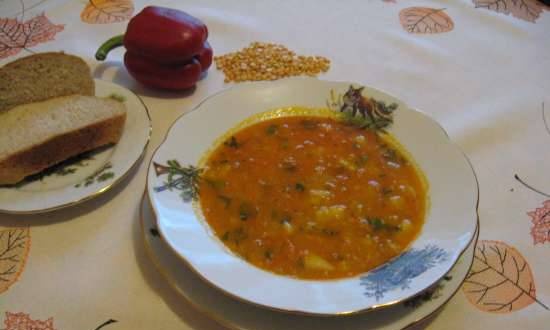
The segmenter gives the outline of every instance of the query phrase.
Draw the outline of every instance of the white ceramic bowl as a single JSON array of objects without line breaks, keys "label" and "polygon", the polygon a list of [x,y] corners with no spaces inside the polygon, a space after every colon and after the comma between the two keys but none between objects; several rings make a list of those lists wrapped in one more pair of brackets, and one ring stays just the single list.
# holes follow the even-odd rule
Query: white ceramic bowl
[{"label": "white ceramic bowl", "polygon": [[158,219],[158,226],[161,236],[174,251],[185,260],[198,275],[227,294],[245,301],[277,310],[318,315],[335,315],[348,314],[396,304],[421,292],[444,276],[453,266],[474,237],[477,221],[478,186],[472,167],[464,155],[450,140],[439,124],[424,114],[410,108],[399,100],[375,89],[366,87],[362,94],[387,103],[397,103],[398,107],[394,114],[394,123],[387,129],[412,155],[426,176],[429,183],[430,205],[422,231],[407,251],[391,261],[369,272],[350,278],[325,281],[304,280],[273,274],[256,267],[230,252],[209,228],[199,208],[182,200],[179,191],[157,188],[165,186],[166,176],[155,171],[155,164],[165,164],[174,158],[182,165],[196,165],[215,140],[237,124],[257,113],[288,106],[325,107],[332,91],[344,95],[351,83],[323,81],[311,78],[296,78],[271,82],[247,83],[229,89],[208,98],[193,111],[181,117],[174,123],[165,140],[155,152],[148,170],[147,190],[154,212]]}]

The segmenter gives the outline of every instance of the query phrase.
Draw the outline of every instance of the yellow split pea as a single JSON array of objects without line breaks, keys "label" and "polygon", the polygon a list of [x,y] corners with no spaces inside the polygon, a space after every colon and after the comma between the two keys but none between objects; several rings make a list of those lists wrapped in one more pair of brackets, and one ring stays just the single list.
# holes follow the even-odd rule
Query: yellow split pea
[{"label": "yellow split pea", "polygon": [[286,77],[302,75],[314,76],[327,71],[330,67],[330,62],[327,58],[319,56],[305,56],[297,55],[292,51],[282,45],[270,43],[253,42],[247,47],[239,51],[215,57],[214,59],[217,69],[222,70],[225,75],[225,82],[259,81],[262,80],[274,80]]}]

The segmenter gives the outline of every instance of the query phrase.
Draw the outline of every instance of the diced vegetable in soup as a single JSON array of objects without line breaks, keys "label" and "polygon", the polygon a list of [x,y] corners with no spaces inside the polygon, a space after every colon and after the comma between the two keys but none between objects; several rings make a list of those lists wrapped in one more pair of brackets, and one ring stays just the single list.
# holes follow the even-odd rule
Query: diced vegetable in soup
[{"label": "diced vegetable in soup", "polygon": [[200,202],[205,218],[216,234],[227,247],[249,262],[263,269],[279,274],[308,279],[333,279],[353,276],[367,271],[384,263],[404,250],[419,232],[423,224],[426,206],[426,185],[422,176],[393,140],[386,135],[359,128],[335,118],[312,116],[289,116],[262,121],[244,128],[229,137],[208,156],[200,185]]}]

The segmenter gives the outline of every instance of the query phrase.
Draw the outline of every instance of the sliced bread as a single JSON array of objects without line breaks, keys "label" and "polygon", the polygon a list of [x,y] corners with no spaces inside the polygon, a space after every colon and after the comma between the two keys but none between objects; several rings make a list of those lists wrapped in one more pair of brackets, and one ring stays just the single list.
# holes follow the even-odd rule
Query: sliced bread
[{"label": "sliced bread", "polygon": [[0,167],[0,184],[14,184],[29,176],[69,158],[104,145],[118,142],[122,134],[126,117],[126,109],[123,103],[111,99],[86,96],[73,95],[18,106],[6,112],[0,114]]},{"label": "sliced bread", "polygon": [[79,57],[58,52],[49,53],[41,53],[21,58],[0,68],[0,113],[21,104],[46,100],[50,98],[75,94],[95,96],[95,87],[89,66]]}]

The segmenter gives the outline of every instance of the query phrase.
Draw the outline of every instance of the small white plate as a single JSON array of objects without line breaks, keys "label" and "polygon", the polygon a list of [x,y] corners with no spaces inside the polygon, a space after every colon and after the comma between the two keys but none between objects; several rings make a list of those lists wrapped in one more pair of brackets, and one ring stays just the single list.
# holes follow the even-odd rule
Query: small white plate
[{"label": "small white plate", "polygon": [[187,262],[205,280],[229,295],[257,305],[288,312],[330,316],[356,313],[389,306],[405,300],[428,288],[443,277],[453,266],[474,237],[477,221],[478,186],[472,167],[460,149],[452,143],[440,125],[428,116],[411,108],[396,98],[373,88],[364,87],[362,95],[388,104],[396,103],[398,109],[393,112],[393,124],[387,129],[410,153],[426,176],[429,184],[430,207],[421,232],[408,250],[389,262],[369,272],[350,278],[323,281],[303,280],[277,275],[255,267],[231,252],[215,235],[206,222],[199,207],[183,200],[178,189],[166,189],[166,164],[175,159],[181,166],[198,165],[200,159],[218,138],[244,120],[268,110],[297,106],[312,108],[326,107],[338,95],[344,95],[353,83],[324,81],[311,78],[296,78],[271,82],[249,83],[230,88],[207,99],[193,111],[178,119],[171,128],[165,140],[156,151],[149,167],[147,185],[148,195],[158,221],[159,232],[171,248]]},{"label": "small white plate", "polygon": [[87,157],[56,167],[46,175],[13,187],[0,187],[0,212],[18,214],[30,214],[46,212],[74,205],[100,195],[122,180],[132,167],[139,162],[145,152],[150,136],[152,127],[147,108],[138,96],[129,90],[113,83],[95,79],[96,96],[103,97],[114,96],[123,101],[127,109],[127,117],[122,137],[116,145],[89,153]]},{"label": "small white plate", "polygon": [[286,329],[317,330],[341,329],[352,330],[394,330],[407,328],[428,318],[440,310],[457,292],[469,271],[472,264],[478,234],[477,230],[475,238],[461,257],[445,278],[422,294],[407,301],[385,309],[369,313],[356,315],[324,318],[287,314],[269,310],[235,300],[208,285],[197,276],[187,264],[167,246],[158,235],[155,217],[147,197],[143,197],[141,211],[141,220],[142,232],[147,253],[159,271],[173,288],[194,307],[219,323],[231,329],[248,330],[265,330]]}]

